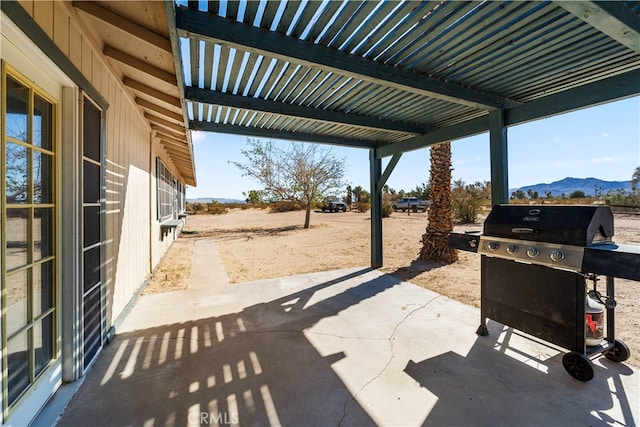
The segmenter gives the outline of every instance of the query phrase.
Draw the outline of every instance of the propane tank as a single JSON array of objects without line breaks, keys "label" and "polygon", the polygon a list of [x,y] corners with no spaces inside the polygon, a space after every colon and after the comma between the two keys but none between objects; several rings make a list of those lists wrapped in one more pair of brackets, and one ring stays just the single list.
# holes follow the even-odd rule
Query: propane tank
[{"label": "propane tank", "polygon": [[586,346],[595,346],[600,345],[604,337],[604,307],[599,303],[588,295],[586,295],[586,302],[585,337]]}]

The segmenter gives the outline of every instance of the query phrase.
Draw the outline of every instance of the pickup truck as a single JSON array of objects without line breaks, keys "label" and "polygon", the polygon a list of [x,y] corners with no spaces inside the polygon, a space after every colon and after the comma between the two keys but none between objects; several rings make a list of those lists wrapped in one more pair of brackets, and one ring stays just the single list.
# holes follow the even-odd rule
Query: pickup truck
[{"label": "pickup truck", "polygon": [[345,212],[347,211],[347,204],[343,202],[337,197],[327,197],[324,201],[322,207],[322,211],[325,212],[327,211],[332,212],[340,211]]},{"label": "pickup truck", "polygon": [[393,202],[392,206],[395,211],[406,211],[408,208],[415,212],[420,211],[425,212],[429,205],[429,201],[420,200],[416,197],[410,197],[406,198],[402,198],[394,202]]}]

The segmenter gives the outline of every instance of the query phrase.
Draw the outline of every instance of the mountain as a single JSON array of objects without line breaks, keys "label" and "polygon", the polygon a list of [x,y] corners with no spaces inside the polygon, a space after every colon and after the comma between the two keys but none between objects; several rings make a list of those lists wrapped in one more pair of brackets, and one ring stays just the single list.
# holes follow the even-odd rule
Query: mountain
[{"label": "mountain", "polygon": [[212,201],[216,201],[223,204],[228,203],[246,203],[246,201],[245,200],[233,199],[222,198],[204,197],[206,198],[187,199],[187,202],[192,203],[211,203]]},{"label": "mountain", "polygon": [[542,198],[549,190],[553,196],[559,196],[562,194],[568,195],[575,191],[581,191],[590,196],[594,196],[597,194],[605,194],[619,190],[623,190],[627,192],[631,191],[631,181],[606,181],[595,178],[576,178],[568,177],[561,180],[550,183],[543,183],[516,188],[508,190],[510,194],[517,190],[521,190],[526,193],[528,190],[537,191]]}]

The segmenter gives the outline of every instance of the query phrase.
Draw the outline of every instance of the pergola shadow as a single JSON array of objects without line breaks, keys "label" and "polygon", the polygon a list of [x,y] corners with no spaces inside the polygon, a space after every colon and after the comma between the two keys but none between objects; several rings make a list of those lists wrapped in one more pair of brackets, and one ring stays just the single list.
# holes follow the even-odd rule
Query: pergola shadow
[{"label": "pergola shadow", "polygon": [[[371,270],[364,269],[264,303],[255,304],[237,313],[166,325],[120,334],[105,351],[59,422],[59,426],[92,425],[207,425],[211,424],[272,425],[338,425],[345,415],[346,406],[354,397],[333,370],[331,365],[345,357],[343,352],[322,356],[305,336],[304,330],[320,321],[397,285],[399,281],[385,276],[361,283],[311,306],[305,307],[317,292]],[[375,425],[364,409],[349,405],[349,419],[359,425]],[[98,396],[101,403],[95,404]]]},{"label": "pergola shadow", "polygon": [[[176,292],[166,296],[178,310],[184,301],[202,305],[203,314],[215,303],[221,311],[241,300],[242,309],[164,325],[161,318],[154,326],[119,334],[111,345],[107,347],[60,419],[59,426],[92,425],[235,425],[286,426],[447,425],[595,425],[609,422],[632,426],[638,415],[632,403],[639,393],[632,380],[638,374],[623,364],[598,361],[595,380],[584,384],[570,377],[561,367],[561,351],[494,322],[489,322],[490,336],[478,337],[474,334],[479,318],[478,310],[370,269],[350,269],[220,287],[216,290]],[[136,321],[142,315],[132,312]]]},{"label": "pergola shadow", "polygon": [[[634,374],[633,370],[625,365],[612,362],[604,358],[599,359],[595,377],[590,383],[583,383],[572,378],[563,369],[561,361],[564,350],[535,339],[509,327],[490,321],[489,326],[492,336],[478,337],[470,351],[463,356],[453,351],[447,351],[434,357],[419,361],[409,360],[404,371],[421,386],[437,396],[437,402],[424,422],[423,426],[464,425],[484,425],[482,420],[491,420],[491,425],[501,426],[522,425],[578,425],[634,425],[634,412],[631,405],[635,398],[627,394],[623,379]],[[530,347],[522,347],[522,340],[530,341]]]}]

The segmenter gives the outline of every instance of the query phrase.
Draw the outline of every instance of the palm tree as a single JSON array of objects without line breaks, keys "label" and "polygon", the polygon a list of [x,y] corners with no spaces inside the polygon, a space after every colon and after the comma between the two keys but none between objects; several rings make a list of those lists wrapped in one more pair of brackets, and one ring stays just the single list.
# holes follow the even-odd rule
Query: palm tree
[{"label": "palm tree", "polygon": [[453,228],[453,209],[451,193],[451,146],[450,141],[432,146],[430,152],[431,165],[430,176],[430,204],[426,232],[422,237],[422,247],[418,258],[448,263],[456,262],[458,258],[457,250],[448,247],[449,236]]}]

